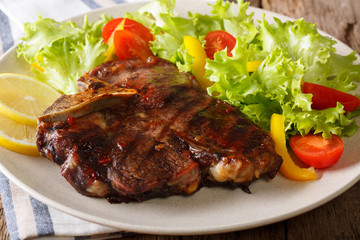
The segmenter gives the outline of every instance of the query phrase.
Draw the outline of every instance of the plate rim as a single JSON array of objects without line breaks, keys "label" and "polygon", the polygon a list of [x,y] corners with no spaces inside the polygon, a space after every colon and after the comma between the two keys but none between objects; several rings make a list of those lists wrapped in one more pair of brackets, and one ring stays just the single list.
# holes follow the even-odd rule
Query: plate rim
[{"label": "plate rim", "polygon": [[[92,216],[88,214],[62,205],[41,193],[30,187],[23,182],[14,175],[0,162],[0,171],[9,179],[36,199],[49,206],[73,216],[78,217],[84,220],[102,225],[121,229],[122,230],[135,232],[139,233],[169,235],[181,235],[188,234],[192,235],[211,234],[228,232],[248,229],[262,226],[288,219],[310,211],[328,202],[340,195],[357,183],[360,179],[360,173],[339,190],[327,196],[320,201],[316,202],[316,203],[288,213],[269,218],[264,221],[259,221],[252,224],[244,224],[240,226],[235,224],[227,227],[214,228],[210,229],[206,228],[200,228],[196,230],[181,230],[167,229],[163,227],[147,227],[131,224],[114,222],[110,220],[104,222],[103,219],[94,220]],[[119,4],[115,6],[111,7],[96,9],[88,12],[84,14],[83,13],[66,20],[70,20],[82,17],[85,15],[94,14],[98,15],[98,16],[112,8],[120,8],[132,5],[140,5],[150,2],[148,1],[141,1],[137,2]],[[249,6],[248,12],[254,12],[258,11],[267,15],[270,15],[272,19],[275,16],[284,19],[295,20],[287,16],[274,12],[259,8]],[[18,43],[16,43],[0,57],[0,63],[15,51]],[[330,37],[338,42],[338,44],[342,45],[350,50],[355,51],[348,46],[334,37],[320,30],[319,31],[320,33]],[[212,3],[215,1],[207,1],[204,0],[201,2]],[[182,3],[191,1],[178,1],[176,1]]]}]

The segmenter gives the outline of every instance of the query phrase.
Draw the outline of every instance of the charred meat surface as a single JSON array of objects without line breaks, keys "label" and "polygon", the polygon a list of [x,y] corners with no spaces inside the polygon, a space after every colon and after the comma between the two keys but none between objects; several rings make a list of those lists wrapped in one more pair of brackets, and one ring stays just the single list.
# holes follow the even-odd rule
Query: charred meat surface
[{"label": "charred meat surface", "polygon": [[[141,201],[152,198],[177,194],[192,194],[203,186],[224,185],[247,189],[253,180],[265,175],[271,179],[275,176],[283,160],[275,152],[273,142],[269,134],[246,118],[238,109],[220,100],[211,97],[204,92],[191,74],[179,72],[175,65],[159,58],[149,58],[148,61],[134,60],[113,61],[102,64],[84,75],[78,80],[79,93],[58,99],[39,119],[37,143],[40,153],[61,166],[61,173],[77,191],[87,196],[104,197],[116,202]],[[101,99],[101,107],[93,108],[93,111],[79,111],[77,99],[88,98],[86,106]],[[94,89],[102,93],[123,92],[121,96],[116,97],[122,100],[107,107],[107,101],[112,101],[112,97],[93,97]],[[76,112],[76,117],[71,117],[73,112]]]}]

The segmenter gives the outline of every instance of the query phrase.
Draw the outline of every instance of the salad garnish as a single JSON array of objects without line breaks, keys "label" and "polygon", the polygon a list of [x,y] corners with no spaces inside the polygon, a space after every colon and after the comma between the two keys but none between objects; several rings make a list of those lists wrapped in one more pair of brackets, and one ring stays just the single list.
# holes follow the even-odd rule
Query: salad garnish
[{"label": "salad garnish", "polygon": [[28,63],[32,65],[32,71],[35,78],[51,86],[63,94],[71,94],[77,92],[76,80],[86,71],[104,62],[105,57],[104,53],[108,47],[103,42],[101,37],[103,25],[110,20],[106,15],[102,15],[100,20],[89,24],[87,15],[84,18],[84,23],[82,27],[78,27],[74,22],[70,21],[61,23],[49,18],[39,18],[39,20],[33,23],[26,23],[24,27],[25,35],[17,49],[18,57],[23,57]]}]

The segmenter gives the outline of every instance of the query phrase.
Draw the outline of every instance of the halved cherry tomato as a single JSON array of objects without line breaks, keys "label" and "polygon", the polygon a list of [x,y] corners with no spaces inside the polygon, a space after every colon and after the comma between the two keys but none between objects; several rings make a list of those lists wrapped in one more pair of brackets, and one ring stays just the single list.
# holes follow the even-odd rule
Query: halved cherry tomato
[{"label": "halved cherry tomato", "polygon": [[120,30],[128,30],[138,35],[147,42],[152,41],[154,40],[153,36],[151,33],[145,26],[134,20],[125,18],[115,18],[117,19],[113,19],[106,24],[103,29],[102,34],[103,41],[106,43],[108,41],[112,34],[117,28],[120,23],[124,20],[124,25],[122,29]]},{"label": "halved cherry tomato", "polygon": [[115,18],[106,23],[104,27],[103,26],[102,34],[102,38],[104,43],[107,43],[109,39],[115,30],[118,26],[123,20],[123,18]]},{"label": "halved cherry tomato", "polygon": [[339,136],[333,135],[331,139],[325,139],[319,134],[309,134],[304,136],[298,135],[293,136],[289,138],[289,143],[294,153],[298,156],[300,160],[307,164],[316,168],[325,168],[331,166],[337,162],[343,154],[344,146],[344,142]]},{"label": "halved cherry tomato", "polygon": [[152,52],[149,47],[148,42],[147,42],[138,35],[128,30],[117,30],[114,34],[114,41],[115,51],[117,56],[119,60],[134,58],[139,58],[143,60],[146,60],[149,56],[153,56]]},{"label": "halved cherry tomato", "polygon": [[359,107],[360,103],[360,98],[354,96],[341,91],[320,85],[312,83],[304,82],[302,86],[302,93],[309,93],[313,95],[312,100],[312,108],[314,109],[321,110],[332,107],[336,107],[338,101],[344,106],[344,110],[350,112],[354,110]]},{"label": "halved cherry tomato", "polygon": [[204,40],[206,41],[205,46],[205,48],[206,54],[208,58],[213,60],[215,52],[220,51],[226,48],[227,48],[227,55],[231,57],[232,55],[231,50],[235,47],[236,43],[236,38],[235,38],[230,34],[225,31],[221,30],[217,30],[215,31],[210,32],[205,36]]}]

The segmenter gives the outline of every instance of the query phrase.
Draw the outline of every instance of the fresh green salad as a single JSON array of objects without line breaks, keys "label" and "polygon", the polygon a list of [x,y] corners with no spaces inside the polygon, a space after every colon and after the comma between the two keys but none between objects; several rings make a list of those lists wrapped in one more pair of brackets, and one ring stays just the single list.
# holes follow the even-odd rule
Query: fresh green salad
[{"label": "fresh green salad", "polygon": [[83,26],[79,27],[71,21],[60,23],[48,18],[41,18],[34,23],[25,23],[25,36],[17,49],[18,57],[23,57],[26,61],[32,65],[32,71],[37,79],[46,83],[62,93],[67,94],[71,94],[77,92],[76,80],[86,71],[104,62],[105,57],[103,53],[106,51],[107,47],[102,41],[101,36],[102,29],[105,23],[111,20],[103,15],[99,21],[89,24],[87,16],[85,16]]},{"label": "fresh green salad", "polygon": [[[256,20],[248,9],[249,4],[242,1],[236,4],[219,0],[210,5],[212,9],[209,14],[189,13],[186,18],[176,15],[175,0],[154,0],[135,13],[128,13],[125,17],[138,21],[148,28],[155,37],[150,46],[153,54],[176,64],[181,71],[192,71],[191,67],[194,60],[184,45],[184,36],[191,36],[199,40],[204,47],[206,33],[217,30],[224,30],[236,38],[236,44],[229,57],[226,49],[216,52],[213,59],[206,58],[206,77],[214,84],[207,88],[208,94],[238,107],[247,117],[269,131],[271,114],[276,113],[285,115],[285,129],[287,136],[298,134],[304,135],[310,132],[321,133],[325,137],[329,137],[333,134],[340,136],[352,136],[358,128],[353,118],[359,113],[359,109],[347,113],[340,102],[334,107],[319,110],[311,109],[313,95],[302,93],[302,82],[315,83],[348,93],[354,90],[360,78],[360,65],[354,64],[356,57],[354,52],[347,56],[338,55],[334,47],[335,41],[319,34],[315,24],[308,23],[303,19],[283,22],[275,18],[275,23],[270,23],[264,18]],[[101,39],[102,26],[112,18],[103,15],[99,21],[89,24],[86,17],[83,27],[79,27],[73,22],[58,23],[51,19],[41,18],[37,22],[25,24],[26,35],[18,48],[18,56],[23,58],[32,65],[34,76],[65,94],[77,93],[76,81],[84,72],[105,61],[105,54],[108,47]],[[246,63],[260,60],[260,64],[255,71],[249,71]]]}]

